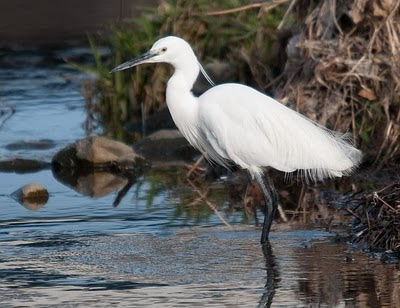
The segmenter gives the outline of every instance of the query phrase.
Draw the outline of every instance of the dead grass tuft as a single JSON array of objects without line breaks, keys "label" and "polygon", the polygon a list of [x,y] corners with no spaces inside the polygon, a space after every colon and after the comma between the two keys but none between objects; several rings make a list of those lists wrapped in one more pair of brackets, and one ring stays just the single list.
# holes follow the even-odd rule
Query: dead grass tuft
[{"label": "dead grass tuft", "polygon": [[365,245],[373,250],[378,250],[391,251],[400,253],[400,181],[390,185],[379,191],[370,193],[363,196],[358,204],[354,209],[349,211],[355,218],[355,226],[353,229],[353,242],[357,244]]},{"label": "dead grass tuft", "polygon": [[400,120],[400,1],[384,0],[324,0],[307,16],[304,27],[300,34],[290,40],[287,48],[288,60],[279,81],[281,86],[279,96],[282,100],[310,118],[335,130],[346,131],[351,128],[355,139],[374,160],[374,169],[379,170],[389,161],[400,156],[399,128]]}]

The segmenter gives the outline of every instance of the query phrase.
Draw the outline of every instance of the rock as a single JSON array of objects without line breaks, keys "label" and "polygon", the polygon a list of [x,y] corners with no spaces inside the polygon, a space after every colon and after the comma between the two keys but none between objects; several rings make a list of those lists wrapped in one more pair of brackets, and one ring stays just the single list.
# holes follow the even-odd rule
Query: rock
[{"label": "rock", "polygon": [[192,163],[195,157],[199,155],[199,152],[191,146],[178,130],[160,130],[139,141],[135,145],[135,149],[141,154],[151,161],[153,165],[167,165],[171,163],[174,165],[179,165],[187,163]]},{"label": "rock", "polygon": [[25,173],[30,173],[39,171],[50,167],[50,164],[46,162],[34,160],[26,159],[15,158],[10,160],[0,161],[0,171],[3,172]]},{"label": "rock", "polygon": [[132,170],[146,166],[146,163],[143,157],[136,154],[132,148],[126,144],[103,137],[97,136],[92,136],[78,141],[68,146],[57,153],[52,159],[53,170],[66,169],[74,169],[76,172],[80,172],[84,170],[112,170],[119,169]]},{"label": "rock", "polygon": [[17,190],[11,194],[12,198],[21,204],[26,208],[30,210],[37,210],[43,207],[47,203],[49,196],[47,189],[41,185],[36,183],[30,183]]},{"label": "rock", "polygon": [[154,132],[161,129],[176,129],[176,125],[173,121],[169,111],[167,107],[166,107],[154,113],[147,115],[144,121],[140,120],[133,121],[128,123],[124,126],[124,130],[130,133],[138,133],[145,136]]},{"label": "rock", "polygon": [[120,142],[116,141],[103,137],[96,136],[93,136],[80,140],[75,143],[76,146],[77,156],[79,159],[88,161],[94,164],[104,164],[110,162],[116,161],[122,157],[131,157],[133,162],[137,155],[136,155],[131,147],[127,145]]},{"label": "rock", "polygon": [[54,177],[60,182],[72,188],[76,191],[84,195],[88,195],[94,197],[100,197],[118,190],[123,191],[125,187],[133,184],[137,176],[141,174],[148,165],[145,159],[139,155],[129,146],[120,142],[103,137],[92,136],[73,143],[60,151],[53,157],[52,164],[52,169]]},{"label": "rock", "polygon": [[148,136],[147,138],[153,141],[161,140],[172,139],[184,138],[182,134],[179,130],[175,129],[163,129],[158,131],[157,131]]},{"label": "rock", "polygon": [[47,150],[55,147],[55,144],[53,140],[47,139],[40,139],[42,140],[22,141],[11,143],[6,145],[5,148],[11,151],[24,150]]}]

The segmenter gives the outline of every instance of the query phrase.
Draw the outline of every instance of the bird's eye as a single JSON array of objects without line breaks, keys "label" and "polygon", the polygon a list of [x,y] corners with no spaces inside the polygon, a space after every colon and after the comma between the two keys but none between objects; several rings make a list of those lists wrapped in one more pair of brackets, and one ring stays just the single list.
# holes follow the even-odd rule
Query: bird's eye
[{"label": "bird's eye", "polygon": [[166,46],[165,48],[164,46],[161,50],[161,52],[166,52],[167,50]]}]

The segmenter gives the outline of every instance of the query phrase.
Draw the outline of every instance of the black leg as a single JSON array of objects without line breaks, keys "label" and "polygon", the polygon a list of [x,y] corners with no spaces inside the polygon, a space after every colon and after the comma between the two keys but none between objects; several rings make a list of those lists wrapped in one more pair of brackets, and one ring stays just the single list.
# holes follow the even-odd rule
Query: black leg
[{"label": "black leg", "polygon": [[265,177],[269,186],[271,193],[269,193],[262,179],[262,176],[257,174],[254,175],[263,193],[266,205],[266,210],[261,238],[261,244],[267,243],[270,230],[272,223],[277,207],[278,199],[278,195],[272,182],[267,173],[265,173]]},{"label": "black leg", "polygon": [[278,200],[278,194],[272,180],[267,172],[264,173],[266,174],[264,174],[267,186],[270,190],[272,199],[272,201],[275,205],[275,208],[274,208],[276,211]]}]

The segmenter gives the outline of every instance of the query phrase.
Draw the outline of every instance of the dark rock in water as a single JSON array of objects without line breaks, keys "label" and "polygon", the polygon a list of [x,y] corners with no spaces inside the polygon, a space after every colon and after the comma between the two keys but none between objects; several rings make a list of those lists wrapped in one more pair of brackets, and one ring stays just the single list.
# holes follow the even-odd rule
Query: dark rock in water
[{"label": "dark rock in water", "polygon": [[115,170],[126,171],[139,169],[145,166],[146,162],[142,156],[136,154],[130,146],[104,137],[92,136],[78,141],[68,146],[57,153],[53,158],[52,165],[54,170],[65,169],[74,170],[81,173],[84,170]]},{"label": "dark rock in water", "polygon": [[0,161],[0,171],[3,172],[25,173],[30,173],[40,171],[44,169],[46,169],[50,167],[50,163],[35,160],[25,159],[16,158],[16,159],[7,160],[3,161]]},{"label": "dark rock in water", "polygon": [[49,139],[42,139],[40,140],[26,141],[22,141],[8,144],[4,147],[7,149],[11,151],[24,150],[45,150],[50,149],[55,147],[55,142]]},{"label": "dark rock in water", "polygon": [[26,208],[30,210],[37,210],[43,207],[47,203],[49,196],[47,189],[41,185],[36,183],[31,183],[26,185],[12,193],[12,198],[21,204]]},{"label": "dark rock in water", "polygon": [[174,162],[174,164],[179,164],[179,161],[186,162],[193,162],[194,157],[199,155],[198,151],[192,147],[178,130],[160,130],[139,141],[135,144],[135,148],[139,153],[143,155],[153,163],[158,162],[166,163],[169,162]]},{"label": "dark rock in water", "polygon": [[179,130],[175,129],[169,129],[171,130],[166,129],[162,129],[155,132],[147,137],[150,140],[154,141],[172,139],[177,139],[184,138],[182,134]]},{"label": "dark rock in water", "polygon": [[145,159],[141,156],[135,153],[133,149],[127,145],[104,137],[93,136],[78,141],[68,146],[60,151],[53,157],[52,164],[52,169],[54,177],[63,184],[70,187],[81,194],[93,197],[100,197],[119,190],[116,200],[113,204],[116,206],[129,189],[135,182],[137,177],[148,165]]},{"label": "dark rock in water", "polygon": [[176,129],[176,125],[173,121],[169,111],[167,107],[161,109],[161,110],[147,116],[144,121],[135,121],[127,123],[124,127],[125,130],[130,133],[138,133],[142,135],[142,136],[146,136],[158,130],[163,129]]}]

